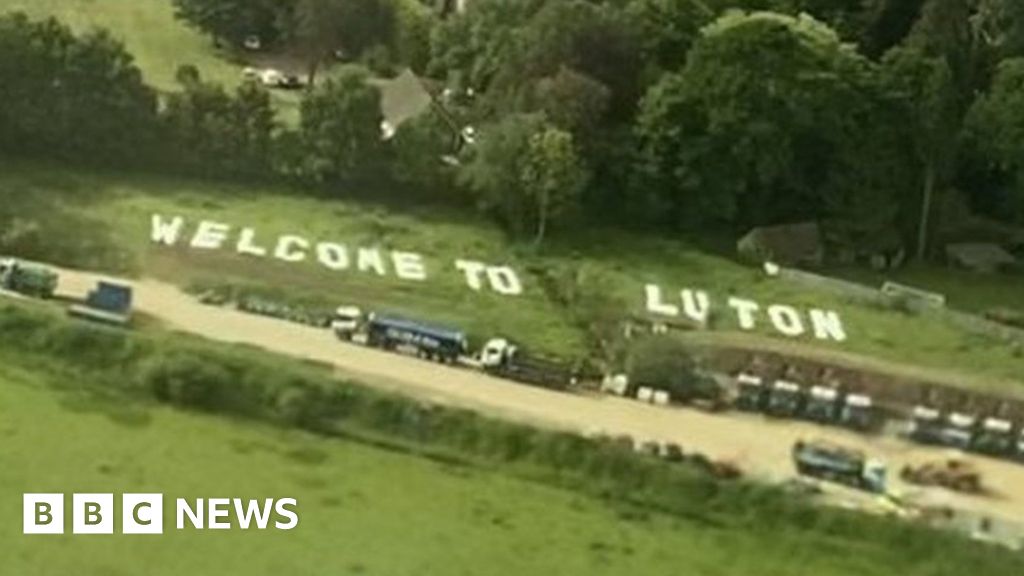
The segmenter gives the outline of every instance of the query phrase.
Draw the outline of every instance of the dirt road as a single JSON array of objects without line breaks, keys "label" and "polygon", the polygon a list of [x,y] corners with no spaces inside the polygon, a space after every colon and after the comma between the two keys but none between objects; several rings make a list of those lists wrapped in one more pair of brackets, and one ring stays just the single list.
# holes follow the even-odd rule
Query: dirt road
[{"label": "dirt road", "polygon": [[[918,446],[888,437],[877,438],[803,422],[767,420],[761,417],[739,414],[714,415],[688,409],[658,407],[620,398],[574,395],[520,385],[467,369],[447,366],[340,342],[328,331],[201,304],[172,285],[150,280],[134,281],[136,309],[157,318],[170,327],[220,341],[252,345],[280,354],[327,363],[336,367],[338,373],[366,384],[529,423],[590,433],[628,434],[638,439],[678,443],[686,450],[695,450],[715,458],[732,460],[750,474],[770,480],[783,480],[794,475],[788,452],[794,440],[818,437],[857,447],[887,462],[893,477],[905,463],[929,461],[949,455],[944,450]],[[982,471],[984,480],[998,495],[991,497],[970,497],[938,490],[928,492],[929,498],[981,513],[1024,521],[1024,465],[965,455]],[[60,294],[81,299],[100,276],[61,269]],[[894,478],[897,490],[913,491]]]}]

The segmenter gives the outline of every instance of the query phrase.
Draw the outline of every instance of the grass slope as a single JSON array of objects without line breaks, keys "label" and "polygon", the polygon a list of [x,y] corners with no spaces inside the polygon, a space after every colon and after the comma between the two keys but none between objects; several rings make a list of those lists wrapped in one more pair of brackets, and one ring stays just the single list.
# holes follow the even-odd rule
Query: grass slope
[{"label": "grass slope", "polygon": [[212,574],[257,576],[274,574],[483,575],[493,576],[552,573],[564,576],[602,574],[659,574],[793,576],[955,575],[968,571],[979,576],[1003,574],[1015,564],[1007,553],[962,542],[946,557],[912,563],[904,553],[914,542],[884,544],[868,536],[856,542],[826,537],[795,524],[791,530],[761,529],[755,521],[734,523],[728,530],[700,518],[678,517],[616,505],[504,475],[499,471],[449,465],[351,442],[299,434],[231,419],[191,414],[114,397],[99,398],[88,390],[105,389],[64,360],[32,366],[28,356],[0,350],[0,516],[19,519],[22,492],[161,492],[167,497],[296,497],[299,503],[300,526],[291,532],[230,532],[168,531],[162,536],[22,536],[16,521],[0,523],[0,542],[5,543],[2,573],[29,576],[72,573],[87,576],[128,576],[144,566],[146,575]]},{"label": "grass slope", "polygon": [[[171,0],[0,0],[0,13],[21,11],[33,18],[54,17],[80,33],[96,29],[105,29],[122,42],[134,57],[147,83],[161,91],[178,90],[175,75],[180,66],[189,64],[198,67],[204,79],[232,88],[240,83],[243,64],[229,54],[218,52],[208,38],[175,18]],[[272,98],[282,120],[292,123],[298,117],[298,95],[274,90]]]},{"label": "grass slope", "polygon": [[[202,184],[180,180],[56,171],[35,165],[11,164],[0,173],[0,186],[12,200],[9,209],[20,215],[0,250],[91,268],[128,271],[170,280],[185,286],[197,284],[236,284],[268,288],[292,300],[325,307],[354,303],[460,326],[479,338],[501,333],[564,357],[584,354],[586,339],[580,321],[595,313],[642,314],[645,282],[657,282],[670,294],[683,287],[707,289],[720,313],[713,322],[715,330],[738,330],[724,300],[733,293],[760,301],[840,310],[850,339],[844,344],[827,344],[807,338],[796,341],[825,351],[833,350],[976,375],[980,385],[1018,391],[1024,361],[1017,347],[966,332],[940,319],[857,304],[836,295],[764,276],[760,272],[679,241],[655,240],[605,231],[553,244],[540,255],[509,244],[498,229],[471,216],[412,208],[396,209],[345,200],[326,201],[290,196],[265,188]],[[432,279],[421,283],[325,269],[314,263],[286,264],[240,256],[228,250],[204,253],[149,244],[150,214],[155,212],[218,220],[236,226],[253,226],[267,243],[281,233],[299,233],[313,240],[336,240],[352,245],[392,247],[420,252],[426,256]],[[525,279],[527,293],[515,299],[470,291],[452,264],[460,256],[513,265]],[[978,292],[995,298],[1013,291],[990,289],[994,280],[974,279]],[[777,337],[761,318],[762,333]],[[1009,297],[994,304],[1015,305]]]}]

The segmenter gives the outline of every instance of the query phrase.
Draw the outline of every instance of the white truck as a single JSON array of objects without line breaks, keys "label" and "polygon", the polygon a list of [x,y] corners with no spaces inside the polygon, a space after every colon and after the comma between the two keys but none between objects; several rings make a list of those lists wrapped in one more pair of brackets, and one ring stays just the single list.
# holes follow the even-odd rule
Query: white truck
[{"label": "white truck", "polygon": [[517,346],[505,338],[493,338],[485,343],[478,355],[478,365],[484,370],[504,378],[544,387],[562,389],[574,383],[573,373],[567,366],[556,361],[528,355]]},{"label": "white truck", "polygon": [[331,319],[330,328],[335,335],[340,339],[348,341],[354,340],[361,330],[364,320],[364,313],[358,306],[339,306],[335,311]]}]

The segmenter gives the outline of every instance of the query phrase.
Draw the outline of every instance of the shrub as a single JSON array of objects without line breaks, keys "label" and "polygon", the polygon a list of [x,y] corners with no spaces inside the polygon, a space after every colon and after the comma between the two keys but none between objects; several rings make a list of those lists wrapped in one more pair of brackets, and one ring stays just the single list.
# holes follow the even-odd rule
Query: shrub
[{"label": "shrub", "polygon": [[686,402],[702,398],[714,398],[717,392],[714,382],[699,372],[690,352],[678,341],[669,336],[652,336],[639,341],[634,347],[628,360],[628,372],[632,386],[648,386],[668,391],[674,400]]}]

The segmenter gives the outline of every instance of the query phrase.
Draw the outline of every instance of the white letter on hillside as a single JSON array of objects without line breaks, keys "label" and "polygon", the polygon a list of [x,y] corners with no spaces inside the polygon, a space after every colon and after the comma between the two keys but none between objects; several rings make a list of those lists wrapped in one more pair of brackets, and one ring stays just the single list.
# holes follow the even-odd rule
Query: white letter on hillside
[{"label": "white letter on hillside", "polygon": [[800,336],[804,333],[805,329],[799,314],[797,310],[789,306],[781,305],[773,305],[768,308],[768,314],[776,330],[787,336],[794,337]]},{"label": "white letter on hillside", "polygon": [[324,242],[317,245],[317,257],[319,262],[324,266],[332,270],[346,270],[349,266],[349,259],[347,250],[344,245]]},{"label": "white letter on hillside", "polygon": [[728,303],[736,312],[739,325],[744,330],[750,330],[754,329],[756,324],[754,314],[759,310],[759,306],[756,302],[736,297],[730,297]]},{"label": "white letter on hillside", "polygon": [[162,243],[170,246],[176,244],[181,230],[184,224],[183,218],[179,216],[174,217],[169,223],[163,221],[162,217],[158,214],[153,214],[151,218],[152,224],[151,238],[154,243]]},{"label": "white letter on hillside", "polygon": [[242,499],[233,499],[236,517],[238,519],[239,527],[244,530],[249,528],[250,524],[254,518],[258,529],[266,529],[270,518],[270,514],[273,507],[273,500],[268,498],[264,500],[261,508],[257,500],[247,500],[244,509]]},{"label": "white letter on hillside", "polygon": [[838,342],[844,342],[847,337],[840,316],[834,311],[825,311],[817,309],[810,309],[810,318],[813,326],[815,337],[822,340],[832,339]]},{"label": "white letter on hillside", "polygon": [[283,235],[279,239],[275,250],[274,257],[283,261],[290,262],[300,262],[306,259],[306,255],[305,251],[309,249],[309,242],[303,238],[291,235]]},{"label": "white letter on hillside", "polygon": [[266,255],[266,249],[262,247],[255,245],[254,241],[255,235],[255,231],[251,228],[244,228],[240,233],[239,240],[236,247],[236,251],[241,254],[245,254],[262,257]]},{"label": "white letter on hillside", "polygon": [[386,272],[382,258],[379,250],[374,248],[372,249],[358,248],[357,267],[360,272],[373,271],[380,276],[384,276]]},{"label": "white letter on hillside", "polygon": [[459,259],[455,263],[456,268],[464,272],[467,284],[473,291],[480,291],[483,285],[481,275],[486,271],[486,265],[480,262],[463,260]]},{"label": "white letter on hillside", "polygon": [[193,511],[186,499],[179,498],[176,502],[176,525],[179,530],[184,529],[185,523],[185,518],[187,515],[194,529],[204,529],[204,516],[203,512],[204,502],[203,498],[197,499],[195,511]]},{"label": "white letter on hillside", "polygon": [[392,260],[396,275],[402,279],[409,280],[422,281],[427,278],[426,270],[420,255],[415,253],[403,252],[396,251],[392,253]]},{"label": "white letter on hillside", "polygon": [[487,267],[487,273],[488,279],[492,289],[497,292],[504,295],[520,295],[522,292],[522,285],[517,275],[513,269],[509,267]]},{"label": "white letter on hillside", "polygon": [[678,316],[679,312],[678,306],[669,304],[663,302],[660,287],[654,284],[647,284],[645,288],[646,298],[646,308],[648,312],[668,316]]},{"label": "white letter on hillside", "polygon": [[231,226],[222,223],[207,221],[201,221],[190,244],[193,248],[208,249],[217,249],[221,248],[227,236]]},{"label": "white letter on hillside", "polygon": [[703,326],[707,324],[710,305],[708,294],[703,291],[695,291],[688,289],[684,289],[681,294],[683,303],[683,310],[687,317]]}]

